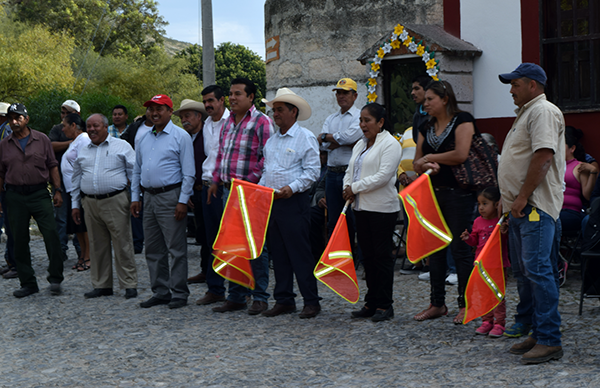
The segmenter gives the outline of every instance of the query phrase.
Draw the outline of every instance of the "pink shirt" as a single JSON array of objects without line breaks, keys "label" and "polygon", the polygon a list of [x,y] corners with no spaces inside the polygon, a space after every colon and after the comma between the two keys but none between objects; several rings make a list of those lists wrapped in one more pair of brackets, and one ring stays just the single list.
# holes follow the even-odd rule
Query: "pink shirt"
[{"label": "pink shirt", "polygon": [[[471,246],[477,246],[476,253],[476,257],[477,257],[485,245],[499,220],[499,218],[495,218],[490,220],[487,220],[480,216],[474,220],[472,232],[469,237],[465,242]],[[510,262],[508,258],[507,236],[505,234],[501,234],[501,243],[503,267],[506,268],[510,267]]]},{"label": "pink shirt", "polygon": [[573,210],[580,213],[583,207],[582,198],[582,190],[581,183],[575,178],[574,173],[574,169],[581,163],[576,159],[572,159],[566,162],[565,182],[566,188],[564,192],[564,196],[563,209],[568,209]]}]

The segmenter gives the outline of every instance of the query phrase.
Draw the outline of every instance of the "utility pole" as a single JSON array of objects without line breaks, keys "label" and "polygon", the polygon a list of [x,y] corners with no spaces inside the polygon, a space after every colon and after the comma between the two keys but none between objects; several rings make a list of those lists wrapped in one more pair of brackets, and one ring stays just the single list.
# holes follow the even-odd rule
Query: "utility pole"
[{"label": "utility pole", "polygon": [[203,82],[203,87],[216,84],[214,47],[212,12],[212,0],[201,0],[202,38],[202,64],[203,70],[202,74]]}]

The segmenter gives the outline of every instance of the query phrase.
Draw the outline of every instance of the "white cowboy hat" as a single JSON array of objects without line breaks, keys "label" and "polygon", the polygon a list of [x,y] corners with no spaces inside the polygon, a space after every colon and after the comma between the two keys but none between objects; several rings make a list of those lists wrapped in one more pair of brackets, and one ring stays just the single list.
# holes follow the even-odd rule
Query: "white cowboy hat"
[{"label": "white cowboy hat", "polygon": [[202,102],[198,102],[194,100],[188,99],[184,99],[181,103],[180,108],[173,113],[179,117],[179,113],[184,110],[192,110],[200,112],[205,116],[208,116],[208,114],[203,103]]},{"label": "white cowboy hat", "polygon": [[2,116],[6,116],[7,114],[8,109],[10,105],[9,103],[1,102],[0,103],[0,115]]},{"label": "white cowboy hat", "polygon": [[311,116],[311,109],[309,104],[301,97],[297,95],[289,89],[284,87],[277,90],[276,96],[273,100],[269,101],[263,98],[262,101],[264,103],[268,106],[272,108],[275,102],[282,102],[292,104],[298,108],[298,116],[297,121],[303,121],[309,119]]}]

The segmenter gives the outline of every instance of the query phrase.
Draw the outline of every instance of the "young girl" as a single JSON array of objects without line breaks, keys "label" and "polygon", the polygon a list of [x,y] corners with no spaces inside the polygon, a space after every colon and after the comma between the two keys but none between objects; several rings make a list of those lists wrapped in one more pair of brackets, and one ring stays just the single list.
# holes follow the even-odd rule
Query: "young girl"
[{"label": "young girl", "polygon": [[[483,248],[492,232],[499,219],[497,215],[500,197],[500,193],[498,187],[488,187],[479,194],[477,200],[480,217],[475,219],[471,234],[466,229],[460,236],[463,241],[472,246],[477,246],[476,253],[476,258]],[[501,300],[503,301],[493,310],[482,317],[483,323],[476,331],[477,334],[486,335],[495,338],[501,337],[505,330],[506,309],[505,300]],[[511,267],[508,258],[508,253],[505,232],[504,230],[501,239],[502,247],[503,268]]]}]

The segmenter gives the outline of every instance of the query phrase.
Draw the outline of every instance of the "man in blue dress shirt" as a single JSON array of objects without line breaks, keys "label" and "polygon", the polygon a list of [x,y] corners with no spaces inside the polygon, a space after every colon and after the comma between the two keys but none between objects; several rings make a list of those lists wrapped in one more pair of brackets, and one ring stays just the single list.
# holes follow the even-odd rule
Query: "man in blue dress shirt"
[{"label": "man in blue dress shirt", "polygon": [[271,317],[295,311],[295,294],[293,290],[293,278],[295,274],[299,289],[304,299],[304,306],[299,318],[310,318],[316,316],[321,310],[317,288],[316,279],[313,274],[314,264],[309,241],[310,211],[309,189],[319,176],[320,166],[318,142],[314,134],[307,129],[299,126],[296,121],[309,119],[312,110],[305,100],[287,88],[282,88],[277,91],[276,97],[272,101],[263,100],[274,112],[273,117],[280,130],[268,139],[264,149],[264,170],[259,184],[278,190],[275,195],[267,235],[269,249],[272,256],[275,279],[274,297],[276,301],[274,307],[261,314]]},{"label": "man in blue dress shirt", "polygon": [[[140,214],[140,193],[144,192],[144,213],[143,226],[146,243],[146,256],[153,296],[139,305],[144,308],[165,304],[171,309],[186,306],[189,290],[186,282],[188,274],[186,230],[187,220],[187,204],[192,194],[195,177],[195,169],[193,148],[191,138],[186,131],[172,123],[173,105],[172,101],[167,95],[157,95],[144,104],[154,125],[152,129],[141,138],[136,150],[136,161],[133,172],[131,213],[135,218]],[[173,257],[169,266],[169,253]]]}]

